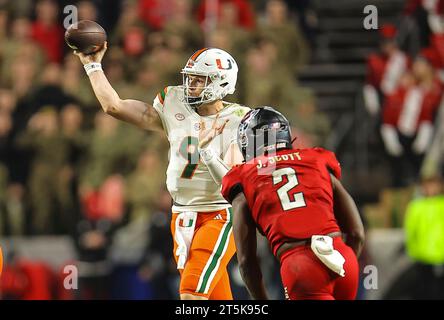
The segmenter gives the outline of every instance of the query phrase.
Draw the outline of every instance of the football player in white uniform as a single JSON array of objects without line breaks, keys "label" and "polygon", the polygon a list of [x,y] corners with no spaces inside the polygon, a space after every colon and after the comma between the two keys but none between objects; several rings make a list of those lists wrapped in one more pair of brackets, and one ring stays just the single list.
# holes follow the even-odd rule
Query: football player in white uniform
[{"label": "football player in white uniform", "polygon": [[243,160],[236,143],[237,127],[249,108],[236,104],[223,102],[225,95],[234,93],[237,79],[238,67],[233,57],[225,51],[214,48],[205,48],[197,51],[191,56],[182,70],[183,78],[183,86],[168,86],[156,96],[152,105],[136,100],[122,100],[109,83],[101,67],[101,61],[106,51],[106,43],[102,50],[92,55],[86,55],[76,52],[84,66],[96,95],[104,112],[116,118],[133,124],[147,130],[164,130],[170,143],[169,164],[167,171],[167,187],[173,199],[171,229],[174,241],[174,255],[181,275],[180,290],[180,299],[232,299],[227,266],[235,252],[235,247],[232,232],[231,207],[221,195],[220,181],[223,175],[229,167]]}]

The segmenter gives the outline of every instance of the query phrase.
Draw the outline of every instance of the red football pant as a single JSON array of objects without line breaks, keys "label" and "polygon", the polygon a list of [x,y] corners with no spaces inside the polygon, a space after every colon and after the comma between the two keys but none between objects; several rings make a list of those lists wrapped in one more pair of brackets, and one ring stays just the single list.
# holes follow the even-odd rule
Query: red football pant
[{"label": "red football pant", "polygon": [[346,245],[340,237],[333,238],[334,248],[340,252],[345,259],[344,268],[346,277],[342,277],[328,268],[318,259],[309,246],[303,246],[288,250],[281,256],[281,276],[287,297],[292,300],[354,300],[357,294],[359,274],[359,268],[356,256],[351,248]]}]

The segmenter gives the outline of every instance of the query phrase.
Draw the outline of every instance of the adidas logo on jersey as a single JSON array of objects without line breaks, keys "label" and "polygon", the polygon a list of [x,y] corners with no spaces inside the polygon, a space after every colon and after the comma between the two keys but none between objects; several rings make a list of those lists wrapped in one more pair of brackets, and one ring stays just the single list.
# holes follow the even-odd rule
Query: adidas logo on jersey
[{"label": "adidas logo on jersey", "polygon": [[223,219],[221,215],[222,214],[219,214],[217,215],[212,219],[217,220],[222,220]]}]

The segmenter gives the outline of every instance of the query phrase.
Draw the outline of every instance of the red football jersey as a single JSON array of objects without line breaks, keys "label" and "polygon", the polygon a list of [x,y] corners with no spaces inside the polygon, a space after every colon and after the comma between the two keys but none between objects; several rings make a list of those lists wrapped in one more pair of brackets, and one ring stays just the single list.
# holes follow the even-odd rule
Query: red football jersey
[{"label": "red football jersey", "polygon": [[305,239],[317,234],[326,234],[340,230],[334,215],[333,206],[333,194],[330,173],[339,179],[341,175],[341,168],[333,152],[320,148],[313,148],[309,149],[292,149],[280,150],[274,155],[261,156],[241,165],[233,167],[222,180],[222,195],[231,203],[235,196],[240,192],[244,193],[254,220],[260,232],[266,236],[270,243],[274,254],[283,242],[299,239]]}]

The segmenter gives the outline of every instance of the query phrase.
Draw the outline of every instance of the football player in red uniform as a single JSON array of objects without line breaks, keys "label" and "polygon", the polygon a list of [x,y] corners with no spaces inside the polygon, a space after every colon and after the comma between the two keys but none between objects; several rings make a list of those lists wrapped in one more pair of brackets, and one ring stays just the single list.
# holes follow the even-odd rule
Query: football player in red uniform
[{"label": "football player in red uniform", "polygon": [[283,115],[270,107],[262,107],[250,111],[243,119],[238,128],[238,143],[245,159],[243,164],[233,167],[224,177],[222,183],[222,194],[234,206],[233,231],[237,248],[237,256],[242,277],[251,296],[256,299],[267,299],[257,256],[256,228],[266,237],[270,243],[273,253],[279,260],[281,267],[281,276],[287,299],[354,299],[357,294],[359,270],[357,258],[360,253],[364,239],[364,229],[358,210],[352,198],[340,183],[341,169],[334,153],[321,148],[301,149],[293,149],[289,122]]}]

